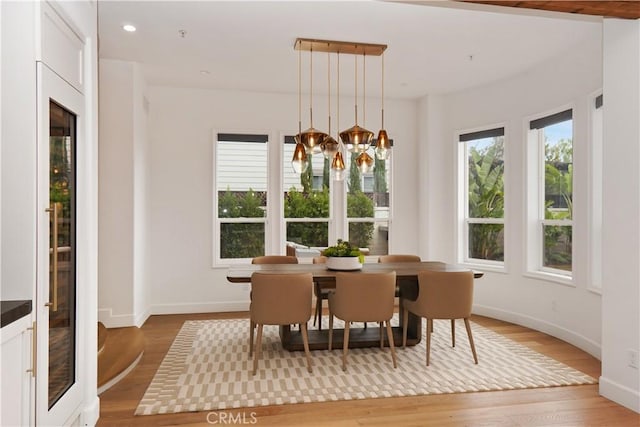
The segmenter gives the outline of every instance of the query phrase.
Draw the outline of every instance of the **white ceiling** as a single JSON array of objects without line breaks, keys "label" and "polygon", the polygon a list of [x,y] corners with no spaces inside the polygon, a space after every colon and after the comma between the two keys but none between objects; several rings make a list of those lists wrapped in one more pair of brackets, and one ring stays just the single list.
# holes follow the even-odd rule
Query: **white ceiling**
[{"label": "white ceiling", "polygon": [[[545,12],[533,13],[499,7],[483,7],[447,2],[424,2],[420,4],[368,1],[196,1],[103,1],[99,2],[99,57],[134,61],[141,64],[149,85],[242,90],[297,94],[298,54],[293,48],[296,37],[387,44],[385,56],[385,96],[395,98],[417,98],[429,93],[445,93],[482,85],[520,73],[541,62],[549,60],[584,42],[600,43],[602,18]],[[366,96],[380,96],[381,64],[379,57],[366,57]],[[327,53],[315,53],[313,57],[314,68],[314,93],[327,93]],[[340,72],[342,94],[352,94],[354,85],[354,56],[341,55]],[[303,91],[309,91],[309,52],[303,52],[302,73]],[[137,26],[136,33],[126,33],[121,28],[126,22]],[[360,61],[359,85],[362,92],[362,69]],[[335,56],[332,56],[332,73],[335,80]],[[186,31],[184,38],[179,35],[180,29]]]}]

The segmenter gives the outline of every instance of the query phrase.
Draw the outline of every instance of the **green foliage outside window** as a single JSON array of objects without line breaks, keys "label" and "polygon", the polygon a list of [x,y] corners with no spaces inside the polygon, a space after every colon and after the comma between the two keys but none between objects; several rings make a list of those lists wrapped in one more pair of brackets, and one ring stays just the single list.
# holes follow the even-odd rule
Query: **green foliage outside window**
[{"label": "green foliage outside window", "polygon": [[[220,229],[221,259],[234,258],[252,258],[256,256],[264,255],[265,227],[264,223],[222,223]],[[265,216],[264,205],[264,194],[255,192],[251,189],[246,192],[233,193],[228,188],[225,193],[219,192],[218,213],[219,218],[261,218]]]},{"label": "green foliage outside window", "polygon": [[[468,199],[469,218],[504,218],[504,188],[503,137],[498,137],[492,145],[478,149],[474,146],[470,147],[468,160],[469,164],[468,183],[469,192]],[[469,256],[473,258],[500,261],[504,260],[504,224],[470,224],[469,231]]]},{"label": "green foliage outside window", "polygon": [[[560,220],[571,220],[573,216],[572,191],[573,186],[572,139],[562,139],[553,144],[545,142],[545,219]],[[544,226],[544,248],[543,265],[550,267],[568,271],[572,271],[572,226]]]},{"label": "green foliage outside window", "polygon": [[[329,192],[328,187],[324,187],[322,191],[300,192],[293,188],[285,195],[284,206],[285,218],[329,218]],[[328,239],[328,228],[326,222],[289,222],[287,225],[287,240],[302,244],[309,246],[322,247],[327,245]]]},{"label": "green foliage outside window", "polygon": [[[362,190],[362,181],[360,172],[355,161],[356,155],[351,156],[348,185],[347,204],[347,217],[352,218],[374,218],[374,203]],[[371,241],[373,237],[374,227],[374,223],[363,222],[349,223],[349,242],[357,247],[369,247]]]}]

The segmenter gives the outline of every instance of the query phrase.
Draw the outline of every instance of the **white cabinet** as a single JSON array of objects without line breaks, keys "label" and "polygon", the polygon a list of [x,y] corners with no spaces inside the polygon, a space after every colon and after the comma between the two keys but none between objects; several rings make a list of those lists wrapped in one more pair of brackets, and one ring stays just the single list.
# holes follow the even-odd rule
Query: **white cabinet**
[{"label": "white cabinet", "polygon": [[33,425],[31,402],[33,378],[32,373],[33,365],[32,354],[32,319],[30,314],[0,329],[0,337],[1,341],[0,354],[1,365],[0,376],[1,385],[0,420],[0,425],[4,427],[15,426],[28,426]]}]

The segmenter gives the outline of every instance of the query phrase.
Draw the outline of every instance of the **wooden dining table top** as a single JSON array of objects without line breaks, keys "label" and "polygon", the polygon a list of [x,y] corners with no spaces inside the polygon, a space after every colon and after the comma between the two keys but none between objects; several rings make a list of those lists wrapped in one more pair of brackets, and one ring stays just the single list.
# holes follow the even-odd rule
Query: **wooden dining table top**
[{"label": "wooden dining table top", "polygon": [[[298,273],[304,273],[308,272],[312,273],[314,280],[321,280],[334,281],[336,276],[340,271],[327,269],[326,264],[306,264],[239,264],[229,267],[227,274],[227,281],[234,283],[249,283],[254,272],[277,274]],[[395,271],[397,279],[406,278],[417,279],[418,272],[424,270],[453,272],[466,271],[471,271],[467,267],[435,261],[425,261],[421,262],[364,263],[362,269],[349,272],[356,274],[360,273],[383,272]],[[483,276],[482,272],[474,271],[474,277],[479,278]]]}]

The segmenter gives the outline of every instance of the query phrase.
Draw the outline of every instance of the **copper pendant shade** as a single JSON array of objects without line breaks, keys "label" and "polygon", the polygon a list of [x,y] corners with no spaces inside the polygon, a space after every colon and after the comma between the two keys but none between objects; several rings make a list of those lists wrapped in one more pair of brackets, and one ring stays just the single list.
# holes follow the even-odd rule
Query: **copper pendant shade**
[{"label": "copper pendant shade", "polygon": [[296,144],[291,163],[295,173],[300,174],[305,172],[308,166],[308,161],[305,147],[301,143],[296,143]]},{"label": "copper pendant shade", "polygon": [[356,159],[355,161],[357,166],[361,173],[367,173],[371,171],[373,167],[374,163],[374,161],[366,152],[362,152]]},{"label": "copper pendant shade", "polygon": [[389,138],[385,129],[384,128],[384,55],[382,55],[381,60],[382,67],[381,80],[382,84],[381,93],[381,129],[379,132],[378,136],[375,150],[376,158],[380,160],[385,160],[389,158],[391,150],[391,144]]},{"label": "copper pendant shade", "polygon": [[367,150],[373,137],[373,132],[363,128],[356,124],[352,127],[340,133],[340,138],[345,145],[348,151],[355,153],[359,153]]},{"label": "copper pendant shade", "polygon": [[294,137],[297,143],[302,144],[306,150],[307,154],[317,154],[321,152],[321,145],[328,136],[327,134],[312,127],[300,133]]},{"label": "copper pendant shade", "polygon": [[388,159],[390,155],[391,147],[389,139],[386,130],[382,129],[379,132],[376,145],[375,151],[376,157],[380,160],[384,160]]}]

